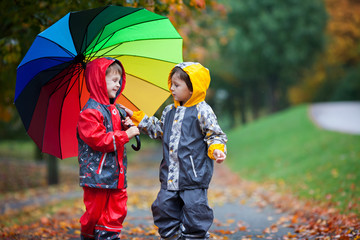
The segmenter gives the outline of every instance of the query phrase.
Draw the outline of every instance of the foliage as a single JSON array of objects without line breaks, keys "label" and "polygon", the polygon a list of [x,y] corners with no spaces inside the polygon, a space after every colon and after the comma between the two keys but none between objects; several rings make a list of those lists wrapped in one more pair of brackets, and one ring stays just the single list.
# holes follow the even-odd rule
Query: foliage
[{"label": "foliage", "polygon": [[360,136],[330,132],[317,128],[308,118],[306,104],[301,106],[276,114],[235,130],[229,134],[228,150],[230,158],[229,165],[244,178],[259,181],[271,181],[282,187],[303,198],[327,201],[347,213],[354,211],[360,212],[360,205],[357,204],[360,196],[360,177],[358,173],[360,152],[358,146]]},{"label": "foliage", "polygon": [[236,81],[241,81],[241,87],[246,89],[251,93],[251,85],[256,83],[256,86],[266,86],[267,91],[272,110],[280,109],[287,105],[286,99],[287,93],[287,88],[291,85],[299,81],[301,71],[312,64],[318,53],[322,51],[324,44],[324,32],[326,24],[326,13],[324,5],[321,1],[291,1],[287,0],[279,1],[244,0],[233,4],[233,10],[229,17],[229,21],[233,26],[236,31],[234,37],[225,50],[227,59],[233,59],[233,73],[236,77]]},{"label": "foliage", "polygon": [[1,158],[5,157],[18,159],[22,159],[26,161],[32,159],[35,155],[34,150],[35,143],[29,140],[26,141],[22,140],[8,140],[6,141],[0,142],[0,156]]},{"label": "foliage", "polygon": [[339,83],[337,87],[335,86],[334,88],[335,90],[332,96],[331,100],[338,101],[347,101],[360,100],[360,62],[358,65],[354,67],[347,71],[346,72],[345,76],[339,80]]},{"label": "foliage", "polygon": [[[197,61],[205,64],[208,58],[216,57],[218,52],[218,42],[222,41],[222,35],[221,21],[226,15],[226,8],[216,0],[209,1],[201,0],[189,0],[184,2],[179,1],[180,4],[170,6],[168,16],[184,40],[184,61]],[[175,1],[168,0],[168,2],[173,2]]]},{"label": "foliage", "polygon": [[292,103],[297,103],[313,101],[350,100],[360,100],[360,94],[351,94],[360,91],[359,84],[359,79],[355,72],[360,66],[360,20],[359,16],[360,8],[360,2],[352,0],[325,0],[326,8],[329,15],[326,34],[328,38],[326,50],[317,60],[316,64],[305,72],[305,76],[302,82],[298,84],[291,89],[290,99]]}]

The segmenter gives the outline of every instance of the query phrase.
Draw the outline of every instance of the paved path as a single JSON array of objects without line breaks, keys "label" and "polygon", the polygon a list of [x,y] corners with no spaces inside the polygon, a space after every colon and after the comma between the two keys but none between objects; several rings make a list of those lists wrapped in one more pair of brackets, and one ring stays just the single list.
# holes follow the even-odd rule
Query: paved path
[{"label": "paved path", "polygon": [[333,131],[342,132],[350,134],[355,134],[360,135],[360,102],[328,102],[326,103],[318,103],[310,105],[310,114],[312,119],[316,124],[322,128]]},{"label": "paved path", "polygon": [[[242,181],[223,164],[215,164],[215,169],[214,176],[209,191],[209,202],[214,211],[215,219],[210,231],[214,239],[222,239],[226,235],[230,239],[241,239],[245,237],[253,239],[282,239],[283,236],[293,232],[293,228],[288,228],[285,219],[289,218],[287,214],[283,213],[271,206],[265,204],[259,195],[260,189],[245,192],[243,188],[250,188]],[[158,172],[158,168],[161,158],[161,149],[149,149],[146,153],[137,155],[129,166],[128,170],[129,186],[128,190],[129,196],[129,209],[126,221],[129,229],[124,228],[124,234],[134,226],[140,226],[144,229],[154,229],[150,207],[151,202],[154,200],[159,189]],[[145,190],[152,192],[146,195],[152,198],[144,200],[144,208],[135,207],[131,206],[132,196],[136,196],[136,193],[142,192],[144,194]],[[145,239],[154,239],[154,236],[141,236]]]}]

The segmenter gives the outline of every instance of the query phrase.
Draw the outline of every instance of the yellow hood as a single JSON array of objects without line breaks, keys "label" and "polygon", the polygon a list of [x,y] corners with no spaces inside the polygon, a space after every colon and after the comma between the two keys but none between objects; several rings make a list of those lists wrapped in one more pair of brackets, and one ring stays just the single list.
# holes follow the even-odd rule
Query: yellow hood
[{"label": "yellow hood", "polygon": [[[210,78],[210,74],[208,69],[203,66],[199,63],[195,62],[184,62],[177,65],[175,66],[177,67],[181,67],[189,76],[192,83],[193,89],[193,93],[191,97],[183,106],[188,107],[194,106],[195,105],[202,101],[204,101],[206,96],[206,92],[210,84],[211,79]],[[175,107],[181,106],[180,105],[179,101],[174,100]],[[171,79],[169,75],[168,84],[169,90],[171,87]]]}]

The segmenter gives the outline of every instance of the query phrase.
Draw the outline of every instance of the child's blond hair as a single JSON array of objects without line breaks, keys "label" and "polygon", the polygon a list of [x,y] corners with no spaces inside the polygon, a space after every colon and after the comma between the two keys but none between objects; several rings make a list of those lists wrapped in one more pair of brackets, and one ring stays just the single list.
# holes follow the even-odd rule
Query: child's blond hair
[{"label": "child's blond hair", "polygon": [[117,61],[115,61],[107,68],[106,73],[106,75],[112,72],[116,72],[120,74],[121,77],[122,75],[122,69],[120,65]]}]

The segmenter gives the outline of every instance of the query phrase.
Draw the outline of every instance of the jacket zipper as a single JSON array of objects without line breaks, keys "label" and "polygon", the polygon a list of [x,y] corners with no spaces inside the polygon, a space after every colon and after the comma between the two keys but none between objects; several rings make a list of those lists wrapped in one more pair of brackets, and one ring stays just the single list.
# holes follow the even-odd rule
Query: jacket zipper
[{"label": "jacket zipper", "polygon": [[192,156],[190,154],[191,165],[192,163],[193,172],[195,176],[196,178],[197,176],[197,175],[194,164]]},{"label": "jacket zipper", "polygon": [[[118,185],[118,187],[120,183],[125,184],[125,179],[123,162],[123,154],[120,162],[119,159],[119,153],[117,148],[116,147],[116,143],[115,138],[113,135],[113,140],[115,156],[114,156],[116,161],[114,162],[117,162],[119,167],[119,172]],[[113,115],[113,111],[116,110],[119,112],[120,117],[120,121],[121,125],[122,126],[121,115],[119,108],[118,110],[115,104],[114,107],[109,106],[110,114],[110,119],[111,123],[112,131],[114,131]],[[122,130],[122,128],[121,126],[121,130]]]},{"label": "jacket zipper", "polygon": [[105,160],[107,153],[104,153],[100,161],[98,171],[97,169],[97,174],[101,174],[102,170]]}]

